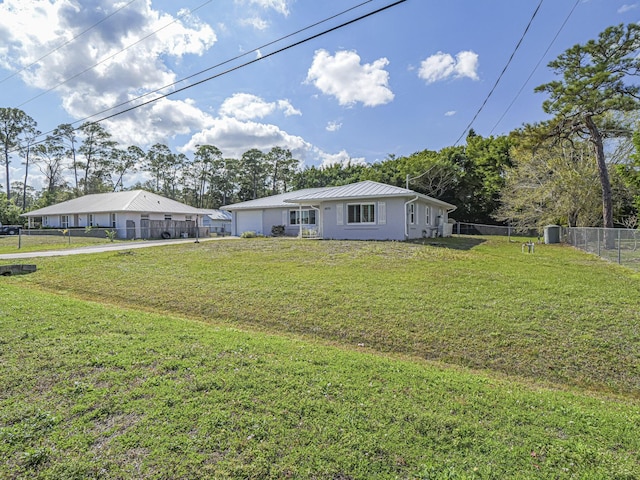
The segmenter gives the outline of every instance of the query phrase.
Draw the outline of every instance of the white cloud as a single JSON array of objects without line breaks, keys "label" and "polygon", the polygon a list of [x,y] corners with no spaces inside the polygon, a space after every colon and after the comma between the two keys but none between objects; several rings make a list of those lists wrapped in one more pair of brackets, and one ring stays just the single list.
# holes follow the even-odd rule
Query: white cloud
[{"label": "white cloud", "polygon": [[226,157],[239,158],[247,151],[254,148],[264,151],[270,150],[274,145],[289,149],[295,157],[301,159],[305,157],[307,153],[311,149],[311,145],[298,136],[291,135],[275,125],[259,123],[251,121],[244,121],[231,117],[221,117],[215,119],[210,127],[202,130],[194,135],[187,144],[182,147],[182,151],[194,151],[197,145],[208,144],[217,146]]},{"label": "white cloud", "polygon": [[278,100],[277,105],[278,109],[279,109],[283,112],[286,117],[295,115],[300,116],[302,115],[301,111],[297,109],[291,104],[289,100]]},{"label": "white cloud", "polygon": [[445,112],[445,116],[447,116],[447,117],[456,115],[457,112],[452,110],[453,111],[449,111]]},{"label": "white cloud", "polygon": [[272,9],[281,14],[285,16],[288,16],[290,12],[288,6],[288,0],[244,0],[244,3],[248,3],[252,5],[256,5],[261,8],[266,9]]},{"label": "white cloud", "polygon": [[638,4],[623,4],[617,11],[617,13],[621,14],[626,13],[637,8],[638,6]]},{"label": "white cloud", "polygon": [[471,51],[460,51],[455,58],[447,53],[440,52],[427,58],[427,59],[421,62],[421,66],[418,73],[419,77],[428,83],[432,83],[451,78],[461,78],[465,77],[474,80],[478,80],[477,70],[478,68],[478,55]]},{"label": "white cloud", "polygon": [[[151,2],[135,2],[118,12],[106,22],[101,23],[89,30],[78,39],[54,51],[53,50],[73,38],[74,33],[85,30],[95,24],[95,12],[114,12],[114,3],[106,0],[94,0],[89,8],[80,8],[77,4],[61,0],[41,1],[35,9],[33,3],[19,0],[7,0],[0,4],[0,30],[7,53],[3,60],[15,73],[37,61],[37,64],[17,74],[27,86],[43,90],[55,89],[49,95],[58,95],[65,110],[75,118],[84,118],[175,81],[177,75],[165,64],[165,59],[178,60],[186,55],[201,55],[216,42],[216,35],[210,27],[189,14],[176,18],[151,8]],[[111,122],[115,139],[122,143],[135,136],[130,130],[137,130],[148,134],[150,128],[157,128],[153,136],[168,137],[207,124],[207,116],[187,101],[175,101],[163,100],[152,106],[138,109]],[[155,116],[160,109],[164,117],[160,122]],[[119,122],[132,125],[125,129],[118,126]],[[39,60],[46,51],[54,52]],[[16,99],[18,103],[28,99]]]},{"label": "white cloud", "polygon": [[336,154],[329,154],[316,149],[315,152],[317,156],[321,159],[321,167],[326,167],[338,164],[343,166],[352,165],[366,165],[365,159],[360,157],[356,158],[351,157],[345,150],[342,150]]},{"label": "white cloud", "polygon": [[253,17],[249,18],[241,19],[240,24],[244,26],[249,26],[257,30],[265,30],[269,27],[269,23],[263,19],[258,17]]},{"label": "white cloud", "polygon": [[359,102],[366,106],[377,106],[391,102],[395,96],[389,87],[389,73],[384,69],[389,63],[386,58],[381,58],[370,64],[360,64],[361,59],[357,53],[352,51],[339,51],[333,57],[325,50],[317,50],[315,54],[312,64],[308,71],[306,81],[313,84],[324,94],[335,96],[340,105],[352,105]]},{"label": "white cloud", "polygon": [[326,128],[327,131],[331,132],[335,132],[341,129],[342,125],[343,124],[335,121],[330,121],[325,128]]},{"label": "white cloud", "polygon": [[276,102],[266,102],[261,98],[251,94],[243,93],[236,93],[231,97],[227,98],[220,107],[220,115],[227,117],[233,117],[242,121],[263,118],[279,110],[283,112],[285,116],[297,115],[301,115],[300,111],[294,108],[288,100],[279,100]]}]

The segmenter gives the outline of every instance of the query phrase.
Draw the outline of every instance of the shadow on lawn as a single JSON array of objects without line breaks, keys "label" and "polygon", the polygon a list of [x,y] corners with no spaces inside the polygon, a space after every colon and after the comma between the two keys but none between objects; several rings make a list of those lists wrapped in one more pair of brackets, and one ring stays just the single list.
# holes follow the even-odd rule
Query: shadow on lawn
[{"label": "shadow on lawn", "polygon": [[487,241],[484,238],[466,237],[458,237],[436,238],[430,238],[410,240],[409,243],[439,247],[457,250],[469,250]]}]

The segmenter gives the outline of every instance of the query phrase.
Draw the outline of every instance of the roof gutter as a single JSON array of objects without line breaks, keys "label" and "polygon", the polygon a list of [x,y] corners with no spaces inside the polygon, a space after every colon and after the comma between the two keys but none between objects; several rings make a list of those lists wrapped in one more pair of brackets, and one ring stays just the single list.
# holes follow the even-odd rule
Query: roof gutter
[{"label": "roof gutter", "polygon": [[404,203],[405,221],[405,238],[408,239],[409,235],[408,229],[407,206],[412,203],[417,201],[417,200],[421,197],[417,196],[416,197]]}]

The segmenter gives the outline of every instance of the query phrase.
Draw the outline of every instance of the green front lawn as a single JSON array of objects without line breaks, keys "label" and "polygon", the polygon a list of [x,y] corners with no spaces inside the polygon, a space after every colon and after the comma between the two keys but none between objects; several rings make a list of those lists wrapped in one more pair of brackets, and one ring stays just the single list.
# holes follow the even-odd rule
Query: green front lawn
[{"label": "green front lawn", "polygon": [[639,275],[563,246],[536,246],[535,255],[521,254],[520,244],[503,239],[462,237],[426,244],[258,239],[184,244],[123,252],[37,259],[37,273],[4,278],[0,286],[0,453],[0,478],[315,478],[320,479],[421,478],[640,478],[639,334],[637,306]]}]

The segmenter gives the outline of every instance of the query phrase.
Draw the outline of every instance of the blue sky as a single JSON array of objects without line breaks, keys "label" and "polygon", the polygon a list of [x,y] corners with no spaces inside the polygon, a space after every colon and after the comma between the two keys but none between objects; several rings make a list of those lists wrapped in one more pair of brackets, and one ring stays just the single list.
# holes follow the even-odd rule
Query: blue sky
[{"label": "blue sky", "polygon": [[[394,2],[371,0],[339,17],[267,47],[255,49],[360,4],[364,0],[122,0],[7,0],[0,2],[0,106],[21,108],[36,120],[41,131],[48,132],[61,123],[71,123],[244,54],[241,58],[173,87],[180,88],[255,59],[261,60],[104,122],[105,126],[123,146],[134,144],[147,148],[158,141],[190,156],[197,144],[216,144],[225,156],[237,158],[249,148],[267,150],[276,145],[290,149],[305,165],[381,161],[390,154],[401,156],[425,149],[437,150],[456,143],[490,92],[541,0],[409,0],[375,15],[269,57],[271,52]],[[640,2],[624,0],[543,0],[538,12],[504,76],[471,127],[483,136],[504,134],[524,124],[545,119],[541,106],[545,95],[533,93],[534,87],[555,78],[546,64],[572,45],[594,38],[608,26],[640,20]],[[14,163],[16,175],[21,171],[18,158]]]}]

